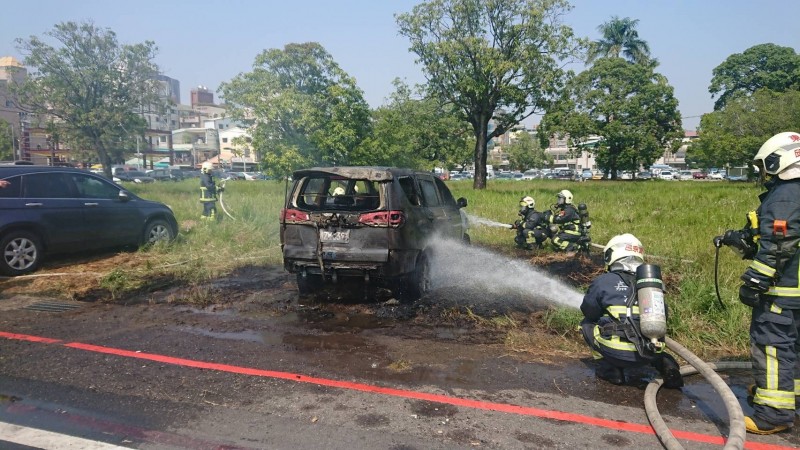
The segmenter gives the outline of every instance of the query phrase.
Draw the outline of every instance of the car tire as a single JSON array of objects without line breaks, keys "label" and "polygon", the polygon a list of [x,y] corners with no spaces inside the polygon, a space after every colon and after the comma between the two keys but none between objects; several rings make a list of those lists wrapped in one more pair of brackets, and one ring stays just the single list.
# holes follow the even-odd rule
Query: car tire
[{"label": "car tire", "polygon": [[323,284],[321,276],[319,275],[306,274],[304,277],[302,273],[296,273],[296,279],[298,290],[299,296],[305,296],[313,294],[317,292],[322,288]]},{"label": "car tire", "polygon": [[149,221],[145,227],[143,235],[143,243],[146,245],[152,245],[161,242],[171,242],[176,236],[176,232],[166,220],[160,219],[155,219],[150,221]]},{"label": "car tire", "polygon": [[20,231],[12,231],[4,235],[0,242],[0,249],[2,252],[2,258],[0,261],[0,273],[9,276],[18,276],[35,271],[40,265],[43,255],[43,251],[42,246],[38,237],[30,232]]},{"label": "car tire", "polygon": [[402,301],[411,302],[418,300],[430,291],[432,285],[431,278],[430,261],[427,254],[423,253],[418,257],[414,270],[405,280],[401,295]]}]

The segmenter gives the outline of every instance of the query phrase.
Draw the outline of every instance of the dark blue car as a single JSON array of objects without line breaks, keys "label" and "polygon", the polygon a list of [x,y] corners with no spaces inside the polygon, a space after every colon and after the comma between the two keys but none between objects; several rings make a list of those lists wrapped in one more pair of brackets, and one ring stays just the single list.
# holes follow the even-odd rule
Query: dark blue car
[{"label": "dark blue car", "polygon": [[164,204],[143,199],[101,176],[79,169],[60,167],[19,165],[15,166],[0,166],[0,179],[9,183],[0,189],[0,269],[1,274],[13,276],[29,273],[37,269],[46,254],[77,252],[127,246],[136,246],[175,239],[178,229],[177,222],[171,209]]}]

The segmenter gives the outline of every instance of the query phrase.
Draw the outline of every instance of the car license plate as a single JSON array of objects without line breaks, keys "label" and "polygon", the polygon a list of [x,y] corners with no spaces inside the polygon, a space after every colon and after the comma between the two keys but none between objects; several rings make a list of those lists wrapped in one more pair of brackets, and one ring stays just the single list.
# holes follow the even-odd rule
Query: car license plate
[{"label": "car license plate", "polygon": [[349,238],[350,230],[338,231],[334,231],[320,230],[320,241],[327,243],[349,243]]}]

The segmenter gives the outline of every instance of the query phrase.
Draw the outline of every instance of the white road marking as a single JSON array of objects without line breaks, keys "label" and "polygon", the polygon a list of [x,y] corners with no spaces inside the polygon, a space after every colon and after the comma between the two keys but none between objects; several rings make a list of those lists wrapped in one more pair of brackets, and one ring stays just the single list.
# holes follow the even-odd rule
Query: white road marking
[{"label": "white road marking", "polygon": [[81,450],[103,450],[124,449],[128,448],[110,444],[76,437],[43,430],[31,428],[0,422],[0,439],[18,444],[50,450],[50,449]]}]

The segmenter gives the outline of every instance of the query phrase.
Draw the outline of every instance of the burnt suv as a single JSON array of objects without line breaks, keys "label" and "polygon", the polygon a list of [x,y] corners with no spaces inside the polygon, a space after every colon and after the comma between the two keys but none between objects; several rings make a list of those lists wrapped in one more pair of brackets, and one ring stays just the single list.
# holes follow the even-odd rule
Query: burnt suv
[{"label": "burnt suv", "polygon": [[405,300],[416,300],[431,288],[432,242],[436,239],[454,239],[469,242],[466,216],[461,209],[467,205],[466,198],[455,200],[447,186],[435,174],[407,169],[380,167],[318,167],[293,172],[293,184],[280,215],[280,238],[285,269],[296,276],[300,295],[312,293],[326,282],[335,283],[346,278],[359,278],[368,284],[380,284],[393,290],[397,296]]},{"label": "burnt suv", "polygon": [[139,245],[175,239],[178,231],[177,222],[171,209],[164,204],[140,198],[101,176],[84,170],[62,167],[17,165],[13,166],[0,166],[0,180],[5,180],[9,185],[0,188],[0,274],[15,276],[34,271],[42,262],[46,254],[81,252],[99,249]]}]

